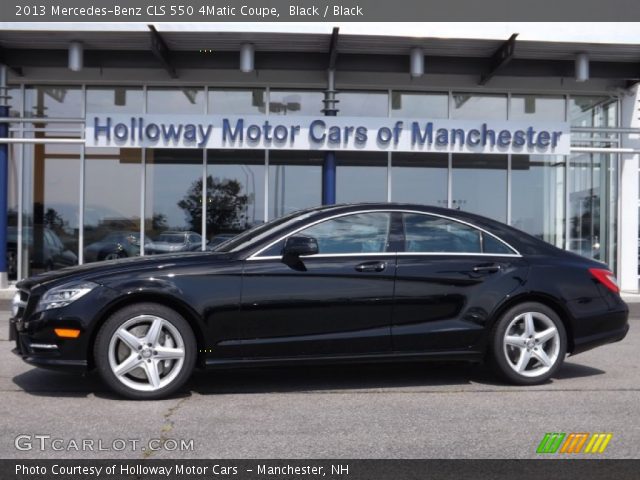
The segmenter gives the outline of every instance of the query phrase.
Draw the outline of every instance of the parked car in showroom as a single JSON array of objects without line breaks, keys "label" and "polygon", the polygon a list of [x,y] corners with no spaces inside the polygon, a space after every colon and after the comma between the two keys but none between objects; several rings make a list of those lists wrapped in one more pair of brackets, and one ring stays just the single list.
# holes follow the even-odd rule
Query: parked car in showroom
[{"label": "parked car in showroom", "polygon": [[183,386],[195,368],[354,361],[454,359],[469,362],[487,361],[504,380],[527,386],[545,382],[557,373],[567,354],[574,355],[594,347],[623,339],[628,331],[628,308],[621,298],[612,272],[603,264],[557,248],[504,224],[471,213],[418,205],[378,203],[319,207],[298,212],[253,228],[220,245],[216,251],[126,259],[51,272],[19,282],[10,323],[10,338],[16,342],[15,352],[32,365],[80,371],[95,369],[113,390],[132,399],[164,398]]},{"label": "parked car in showroom", "polygon": [[145,254],[157,254],[181,252],[196,251],[201,250],[202,246],[202,238],[200,234],[190,231],[164,231],[148,245],[145,245]]},{"label": "parked car in showroom", "polygon": [[[140,233],[132,231],[118,231],[109,233],[101,239],[86,246],[84,250],[84,260],[86,263],[98,261],[109,260],[138,256],[140,255]],[[150,246],[150,241],[145,243]]]},{"label": "parked car in showroom", "polygon": [[211,251],[216,250],[218,246],[227,241],[235,237],[237,234],[222,233],[214,236],[207,244],[206,250]]},{"label": "parked car in showroom", "polygon": [[[58,269],[71,266],[78,264],[78,258],[76,254],[66,247],[58,235],[51,229],[47,227],[23,227],[22,234],[22,241],[27,250],[27,256],[30,270],[35,271],[42,270],[46,271]],[[8,272],[9,278],[14,279],[17,275],[18,243],[18,228],[10,225],[7,229],[7,254]],[[37,249],[34,245],[34,229],[36,237]]]}]

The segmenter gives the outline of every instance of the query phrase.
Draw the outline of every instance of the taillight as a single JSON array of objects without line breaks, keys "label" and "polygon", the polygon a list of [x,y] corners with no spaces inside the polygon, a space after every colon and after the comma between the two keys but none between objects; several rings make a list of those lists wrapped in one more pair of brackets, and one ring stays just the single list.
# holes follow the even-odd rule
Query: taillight
[{"label": "taillight", "polygon": [[593,277],[597,280],[609,290],[615,293],[619,293],[620,289],[617,283],[617,281],[614,275],[611,271],[604,269],[594,268],[590,268],[589,271]]}]

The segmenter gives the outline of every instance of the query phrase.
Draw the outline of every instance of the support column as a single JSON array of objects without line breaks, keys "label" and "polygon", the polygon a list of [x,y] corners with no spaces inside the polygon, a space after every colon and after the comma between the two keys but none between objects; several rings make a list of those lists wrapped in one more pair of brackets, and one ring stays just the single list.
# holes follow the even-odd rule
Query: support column
[{"label": "support column", "polygon": [[326,151],[324,157],[324,161],[322,171],[322,205],[331,205],[336,203],[336,156],[334,151]]},{"label": "support column", "polygon": [[[626,292],[638,292],[638,222],[640,154],[620,154],[620,161],[619,223],[618,256],[618,277],[621,289]],[[637,84],[630,90],[630,94],[622,96],[621,109],[622,127],[640,129],[640,84]],[[621,147],[640,149],[640,133],[630,135],[622,135]]]},{"label": "support column", "polygon": [[[0,143],[0,288],[8,288],[7,242],[8,204],[8,143]],[[9,117],[7,82],[7,69],[5,65],[0,65],[0,117]],[[0,139],[8,138],[9,127],[8,123],[0,123]]]},{"label": "support column", "polygon": [[[326,151],[324,155],[324,159],[322,171],[322,205],[331,205],[336,203],[336,156],[334,151]],[[335,71],[332,69],[328,69],[328,85],[325,91],[324,106],[323,111],[326,116],[336,116],[338,112],[337,105],[335,85]]]}]

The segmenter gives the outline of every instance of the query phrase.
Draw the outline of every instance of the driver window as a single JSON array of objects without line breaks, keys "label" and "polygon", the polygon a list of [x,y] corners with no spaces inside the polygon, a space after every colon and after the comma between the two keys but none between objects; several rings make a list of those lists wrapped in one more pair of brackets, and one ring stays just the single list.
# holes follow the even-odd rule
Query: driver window
[{"label": "driver window", "polygon": [[[318,242],[319,254],[346,254],[369,253],[383,253],[387,251],[387,247],[391,222],[391,214],[387,212],[371,212],[366,213],[347,215],[327,220],[295,233],[295,236],[303,236],[315,238]],[[281,241],[264,251],[260,256],[269,256],[280,255],[285,241]]]}]

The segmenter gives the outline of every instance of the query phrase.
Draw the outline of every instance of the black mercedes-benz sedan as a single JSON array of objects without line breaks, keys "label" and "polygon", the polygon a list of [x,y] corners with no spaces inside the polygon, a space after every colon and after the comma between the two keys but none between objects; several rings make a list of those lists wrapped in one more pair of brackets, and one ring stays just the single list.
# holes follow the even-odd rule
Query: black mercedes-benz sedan
[{"label": "black mercedes-benz sedan", "polygon": [[476,362],[487,360],[506,381],[526,385],[548,381],[560,368],[566,356],[623,339],[628,331],[628,308],[622,300],[612,272],[605,265],[559,249],[504,224],[469,213],[417,205],[380,203],[320,207],[296,212],[247,231],[217,246],[215,251],[163,255],[111,261],[50,272],[21,281],[13,305],[10,337],[17,342],[15,352],[32,365],[81,371],[95,368],[114,391],[133,399],[163,398],[180,388],[195,368],[311,362],[448,359]]}]

